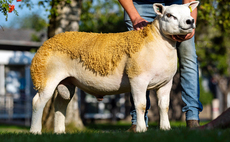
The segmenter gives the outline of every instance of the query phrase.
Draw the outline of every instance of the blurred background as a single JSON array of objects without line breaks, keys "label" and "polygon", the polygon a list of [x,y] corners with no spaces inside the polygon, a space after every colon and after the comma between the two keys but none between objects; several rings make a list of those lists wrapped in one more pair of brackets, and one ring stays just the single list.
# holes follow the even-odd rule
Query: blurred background
[{"label": "blurred background", "polygon": [[[37,49],[42,45],[44,41],[56,34],[67,31],[103,32],[103,33],[114,32],[112,33],[127,31],[126,27],[123,21],[123,10],[117,0],[5,0],[0,0],[0,124],[11,124],[29,126],[31,122],[32,105],[32,97],[36,94],[30,76],[30,63]],[[230,42],[229,38],[230,30],[230,2],[225,0],[201,0],[198,9],[198,16],[196,34],[196,48],[199,62],[200,76],[200,100],[204,106],[204,110],[200,114],[201,121],[209,121],[215,118],[230,106],[230,76],[229,72],[230,54],[229,50]],[[129,114],[130,106],[129,93],[120,94],[118,95],[106,96],[103,101],[98,102],[95,97],[88,94],[76,88],[76,93],[68,108],[66,123],[75,127],[84,127],[87,123],[124,121],[131,124],[131,118]],[[171,121],[184,121],[185,117],[181,110],[184,104],[181,98],[181,90],[179,76],[178,72],[174,78],[173,87],[171,93],[169,115]],[[53,118],[54,110],[52,98],[45,107],[43,118],[43,125],[47,128],[53,129]],[[150,122],[157,122],[159,118],[156,95],[153,89],[150,96],[151,102],[151,107],[148,114]],[[10,7],[4,3],[15,5],[15,9],[9,14]]]}]

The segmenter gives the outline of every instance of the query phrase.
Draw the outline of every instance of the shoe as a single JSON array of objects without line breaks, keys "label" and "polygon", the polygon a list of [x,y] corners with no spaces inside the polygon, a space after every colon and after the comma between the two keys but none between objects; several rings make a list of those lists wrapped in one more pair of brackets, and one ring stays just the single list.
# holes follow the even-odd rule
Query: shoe
[{"label": "shoe", "polygon": [[128,132],[136,132],[136,125],[133,124],[127,131]]},{"label": "shoe", "polygon": [[200,126],[199,123],[199,121],[197,120],[186,120],[186,124],[187,128],[195,128]]}]

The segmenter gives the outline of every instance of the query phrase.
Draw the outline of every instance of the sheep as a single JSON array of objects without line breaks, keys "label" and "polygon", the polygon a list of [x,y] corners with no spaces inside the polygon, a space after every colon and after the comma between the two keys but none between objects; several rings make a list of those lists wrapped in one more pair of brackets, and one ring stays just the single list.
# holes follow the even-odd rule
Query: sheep
[{"label": "sheep", "polygon": [[[65,133],[65,112],[67,105],[73,96],[71,92],[67,93],[62,93],[62,89],[69,85],[75,86],[102,100],[103,96],[108,95],[118,94],[131,91],[133,96],[135,107],[137,114],[137,121],[136,132],[145,132],[147,129],[144,119],[144,115],[146,107],[146,90],[153,89],[157,89],[158,104],[160,111],[160,129],[167,130],[171,129],[168,117],[169,101],[169,96],[172,85],[172,79],[176,72],[177,68],[177,62],[176,41],[172,40],[171,35],[185,35],[192,32],[195,27],[194,19],[190,16],[190,11],[196,8],[199,2],[195,1],[187,4],[166,6],[157,3],[152,5],[157,15],[156,19],[143,29],[138,31],[131,31],[119,33],[110,33],[106,34],[98,33],[74,32],[67,32],[59,34],[48,40],[39,48],[32,61],[31,66],[31,76],[35,87],[38,91],[34,97],[32,103],[33,107],[32,120],[30,131],[32,133],[41,133],[42,126],[41,122],[43,110],[47,102],[53,95],[55,89],[59,89],[58,103],[56,108],[54,128],[55,133]],[[176,18],[168,16],[169,14]],[[189,20],[190,22],[185,22]]]}]

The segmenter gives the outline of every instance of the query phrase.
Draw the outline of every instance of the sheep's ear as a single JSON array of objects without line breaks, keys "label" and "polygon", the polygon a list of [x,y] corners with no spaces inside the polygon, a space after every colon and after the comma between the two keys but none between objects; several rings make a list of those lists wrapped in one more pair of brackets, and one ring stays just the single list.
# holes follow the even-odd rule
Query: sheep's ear
[{"label": "sheep's ear", "polygon": [[194,1],[189,3],[183,4],[186,6],[188,6],[191,12],[199,5],[199,1]]},{"label": "sheep's ear", "polygon": [[165,12],[165,8],[162,4],[158,3],[154,3],[156,4],[153,4],[153,8],[156,14],[162,16],[163,16],[164,10]]}]

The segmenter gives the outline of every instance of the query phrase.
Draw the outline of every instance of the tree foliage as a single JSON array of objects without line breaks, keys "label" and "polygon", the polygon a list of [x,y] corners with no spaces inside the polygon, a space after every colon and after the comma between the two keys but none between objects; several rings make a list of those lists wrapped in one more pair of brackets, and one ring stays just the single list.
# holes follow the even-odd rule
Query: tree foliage
[{"label": "tree foliage", "polygon": [[[21,2],[19,6],[19,8],[23,8],[26,7],[30,9],[32,9],[35,4],[30,0],[0,0],[0,12],[4,14],[3,15],[6,17],[6,21],[7,20],[10,9],[10,5],[11,5],[13,1]],[[58,13],[56,8],[54,7],[57,5],[62,1],[66,3],[70,3],[71,0],[38,0],[36,4],[38,4],[38,5],[43,7],[44,9],[45,10],[50,12],[50,15],[57,15]],[[13,9],[13,11],[16,15],[20,14],[17,12],[17,9]]]},{"label": "tree foliage", "polygon": [[[223,95],[223,102],[220,103],[225,109],[227,106],[227,95],[230,90],[229,79],[229,66],[228,64],[230,60],[229,56],[230,54],[229,49],[230,43],[229,39],[230,31],[230,16],[229,12],[230,8],[230,1],[226,0],[202,0],[198,9],[198,20],[196,32],[197,53],[200,64],[201,72],[202,70],[202,75],[217,81],[215,87],[218,87]],[[201,96],[202,98],[202,93]]]},{"label": "tree foliage", "polygon": [[12,5],[10,4],[14,1],[12,0],[0,0],[0,12],[6,17],[6,21],[8,17],[8,13],[11,13],[13,10],[15,14],[18,15],[17,11],[15,10],[14,9],[14,5]]},{"label": "tree foliage", "polygon": [[123,12],[122,8],[117,0],[112,0],[108,1],[102,0],[97,0],[96,3],[96,4],[90,0],[83,0],[82,7],[82,11],[80,23],[80,31],[93,32],[101,32],[105,33],[112,32],[118,32],[125,31],[127,30],[123,20]]},{"label": "tree foliage", "polygon": [[208,76],[212,76],[213,74],[228,75],[229,75],[228,69],[229,51],[229,40],[228,38],[230,34],[230,12],[229,14],[230,6],[230,1],[224,0],[202,0],[200,5],[198,9],[198,20],[196,33],[197,47],[198,58],[200,62],[200,66],[202,70],[203,73]]},{"label": "tree foliage", "polygon": [[[14,28],[27,29],[32,29],[36,31],[37,32],[38,32],[46,28],[48,25],[45,19],[40,16],[39,14],[35,13],[31,14],[29,14],[22,16],[24,17],[18,18],[19,17],[15,18],[15,19],[11,24],[10,22],[10,27]],[[15,26],[15,21],[17,21],[17,23]]]},{"label": "tree foliage", "polygon": [[[212,91],[207,90],[206,91],[202,85],[200,88],[200,98],[199,99],[203,106],[207,105],[212,103],[213,95],[211,92]],[[202,78],[201,79],[200,77],[199,82],[202,82]]]}]

